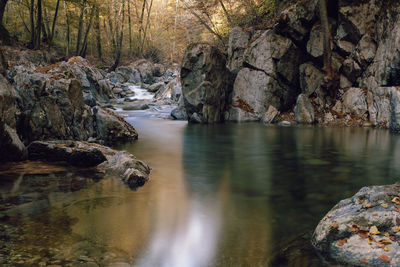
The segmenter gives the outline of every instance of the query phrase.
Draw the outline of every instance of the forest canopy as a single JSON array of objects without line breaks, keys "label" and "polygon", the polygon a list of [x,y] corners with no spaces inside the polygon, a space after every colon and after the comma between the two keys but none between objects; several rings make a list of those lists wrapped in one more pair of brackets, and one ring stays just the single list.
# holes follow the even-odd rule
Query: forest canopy
[{"label": "forest canopy", "polygon": [[271,17],[276,15],[279,10],[295,1],[263,0],[113,0],[0,0],[0,28],[1,38],[5,44],[17,41],[21,42],[34,49],[53,48],[67,57],[76,55],[95,58],[101,61],[114,61],[117,66],[121,58],[149,58],[156,62],[163,61],[178,62],[188,44],[194,42],[210,42],[222,47],[226,44],[230,30],[236,26],[258,26],[267,23]]}]

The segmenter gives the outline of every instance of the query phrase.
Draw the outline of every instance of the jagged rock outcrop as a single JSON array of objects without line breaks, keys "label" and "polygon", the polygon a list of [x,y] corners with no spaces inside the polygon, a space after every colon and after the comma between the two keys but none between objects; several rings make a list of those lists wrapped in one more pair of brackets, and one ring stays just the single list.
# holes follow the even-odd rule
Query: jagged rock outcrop
[{"label": "jagged rock outcrop", "polygon": [[357,266],[400,266],[400,248],[398,241],[399,222],[400,218],[398,210],[400,206],[400,200],[398,196],[400,188],[398,184],[394,185],[365,187],[352,197],[341,201],[329,211],[316,228],[312,238],[312,244],[319,252],[323,256],[327,259],[346,265]]},{"label": "jagged rock outcrop", "polygon": [[182,91],[186,110],[190,121],[194,122],[211,123],[220,122],[224,120],[224,112],[228,109],[230,91],[232,91],[232,87],[233,77],[226,67],[226,57],[216,48],[207,44],[192,44],[187,49],[182,62],[181,77]]},{"label": "jagged rock outcrop", "polygon": [[266,112],[269,106],[272,105],[281,111],[287,111],[295,102],[298,94],[299,74],[299,65],[301,61],[301,51],[291,40],[278,34],[272,30],[267,30],[251,42],[244,53],[243,65],[247,67],[241,69],[238,74],[235,81],[231,101],[232,103],[227,116],[227,120],[234,121],[254,121],[261,120]]},{"label": "jagged rock outcrop", "polygon": [[227,55],[228,53],[227,67],[231,72],[236,73],[243,67],[243,59],[244,53],[247,47],[251,37],[251,33],[240,27],[234,27],[230,33],[229,38],[228,48]]},{"label": "jagged rock outcrop", "polygon": [[104,173],[106,176],[117,177],[126,184],[133,189],[143,185],[148,181],[150,172],[150,167],[142,161],[138,160],[130,153],[123,151],[117,151],[107,147],[98,144],[68,140],[66,141],[48,141],[44,142],[40,141],[35,141],[28,146],[28,158],[32,160],[59,161],[65,161],[74,166],[87,167],[96,167],[98,171]]}]

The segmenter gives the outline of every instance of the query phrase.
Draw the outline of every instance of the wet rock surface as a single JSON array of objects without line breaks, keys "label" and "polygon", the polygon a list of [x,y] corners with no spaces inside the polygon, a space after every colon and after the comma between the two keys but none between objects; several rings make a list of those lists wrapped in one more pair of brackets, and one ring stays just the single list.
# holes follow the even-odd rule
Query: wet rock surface
[{"label": "wet rock surface", "polygon": [[352,197],[341,201],[322,219],[315,230],[312,239],[313,246],[326,258],[344,264],[348,264],[358,266],[398,266],[400,262],[399,252],[400,248],[399,242],[400,238],[400,200],[399,196],[400,190],[400,186],[396,184],[394,185],[365,187]]}]

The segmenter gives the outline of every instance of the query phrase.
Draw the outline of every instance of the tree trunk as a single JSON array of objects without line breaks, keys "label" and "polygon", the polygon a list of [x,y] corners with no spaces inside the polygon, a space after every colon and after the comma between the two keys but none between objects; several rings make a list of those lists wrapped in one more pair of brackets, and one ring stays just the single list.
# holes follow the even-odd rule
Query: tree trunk
[{"label": "tree trunk", "polygon": [[77,37],[76,50],[76,55],[79,55],[81,43],[82,34],[83,20],[86,3],[87,0],[82,0],[81,6],[81,10],[79,18],[78,33]]},{"label": "tree trunk", "polygon": [[143,55],[144,47],[144,43],[146,39],[147,31],[150,24],[150,17],[153,1],[154,0],[151,0],[150,3],[150,5],[147,11],[147,17],[146,24],[143,34],[143,36],[141,44],[141,48],[140,50],[142,55]]},{"label": "tree trunk", "polygon": [[177,28],[178,14],[179,4],[179,0],[176,0],[175,13],[174,30],[174,39],[172,48],[171,57],[171,62],[173,62],[174,58],[176,45],[177,33]]},{"label": "tree trunk", "polygon": [[36,29],[35,38],[34,49],[40,49],[41,38],[41,34],[43,26],[42,17],[42,2],[43,1],[39,0],[37,2],[37,16]]},{"label": "tree trunk", "polygon": [[34,0],[31,0],[30,5],[30,18],[31,34],[31,48],[33,48],[35,43],[35,31],[34,14]]},{"label": "tree trunk", "polygon": [[330,94],[332,98],[336,98],[336,94],[339,86],[339,76],[336,69],[333,67],[332,60],[332,50],[331,45],[332,39],[331,35],[327,9],[327,5],[326,0],[319,0],[320,8],[320,17],[322,26],[323,36],[323,51],[324,49],[323,58],[323,62],[324,66],[323,69],[326,74],[324,78],[324,86]]},{"label": "tree trunk", "polygon": [[118,66],[119,65],[122,51],[123,33],[124,29],[124,22],[125,14],[124,10],[125,6],[125,0],[122,0],[122,16],[121,29],[118,42],[117,44],[116,55],[115,61],[113,65],[110,69],[110,71],[115,71],[115,70]]},{"label": "tree trunk", "polygon": [[101,61],[102,59],[102,51],[101,40],[100,23],[100,16],[99,7],[96,7],[95,24],[96,37],[97,47],[97,51],[98,57]]},{"label": "tree trunk", "polygon": [[0,0],[0,40],[5,44],[10,44],[10,38],[9,33],[3,24],[3,19],[7,2],[9,1],[7,0]]},{"label": "tree trunk", "polygon": [[223,10],[229,24],[230,25],[232,25],[232,22],[230,14],[228,13],[226,8],[222,0],[218,0],[218,1],[220,4]]},{"label": "tree trunk", "polygon": [[55,32],[55,27],[58,14],[60,0],[57,0],[57,2],[54,16],[52,24],[51,33],[49,39],[49,44],[51,44],[53,40]]},{"label": "tree trunk", "polygon": [[86,55],[87,43],[88,37],[91,27],[93,19],[95,12],[96,7],[93,5],[90,15],[89,21],[84,38],[83,44],[81,50],[79,54],[81,57],[85,57]]},{"label": "tree trunk", "polygon": [[[139,33],[138,38],[139,43],[141,43],[142,39],[142,33],[144,28],[143,28],[144,12],[145,12],[146,0],[143,0],[143,3],[140,17],[139,22]],[[142,54],[142,52],[140,49],[139,53]]]},{"label": "tree trunk", "polygon": [[67,28],[66,31],[66,43],[67,41],[66,50],[66,58],[69,58],[70,48],[70,22],[67,8],[66,1],[67,0],[64,0],[64,7],[66,19]]},{"label": "tree trunk", "polygon": [[128,0],[128,18],[129,34],[129,55],[133,54],[132,53],[132,31],[131,18],[130,1],[131,0]]}]

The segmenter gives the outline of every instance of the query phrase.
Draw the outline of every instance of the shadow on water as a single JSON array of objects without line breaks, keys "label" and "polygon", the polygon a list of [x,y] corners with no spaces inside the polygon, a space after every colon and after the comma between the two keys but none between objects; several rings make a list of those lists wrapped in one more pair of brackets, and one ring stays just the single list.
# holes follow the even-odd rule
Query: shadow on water
[{"label": "shadow on water", "polygon": [[[134,193],[115,178],[98,180],[88,174],[66,170],[61,166],[37,165],[36,173],[25,176],[23,168],[13,174],[10,167],[0,169],[0,263],[9,262],[15,265],[34,264],[53,264],[67,266],[89,263],[105,266],[123,264],[137,266],[319,266],[323,264],[314,253],[309,243],[311,234],[321,218],[340,200],[351,196],[363,186],[396,182],[400,175],[400,146],[399,137],[383,130],[367,129],[301,127],[285,128],[264,126],[260,124],[188,125],[183,122],[127,117],[140,134],[139,141],[120,147],[133,153],[152,167],[151,181]],[[40,169],[50,169],[50,174],[41,174]],[[47,234],[35,239],[38,232]]]}]

